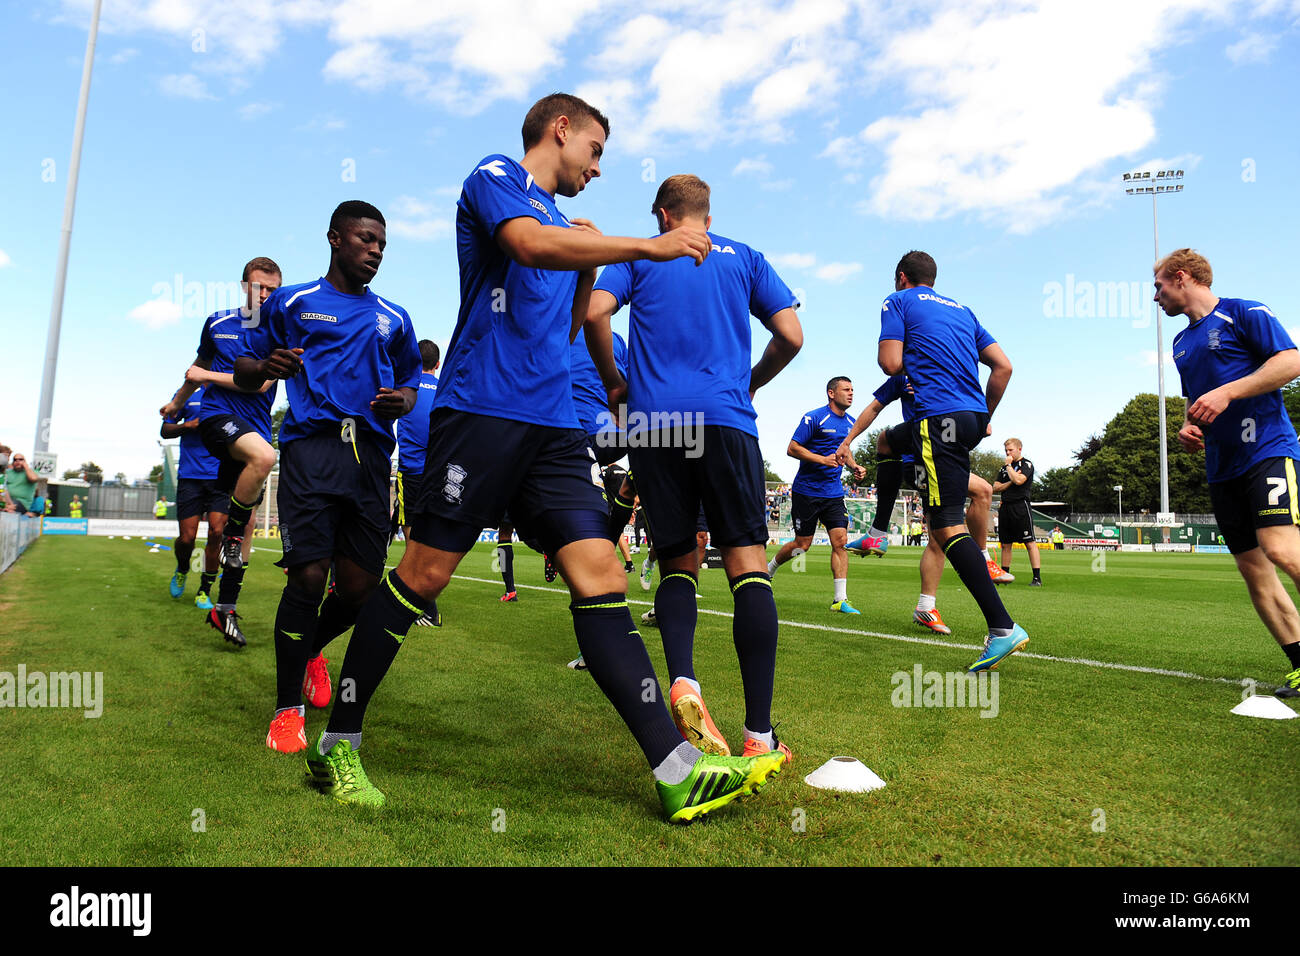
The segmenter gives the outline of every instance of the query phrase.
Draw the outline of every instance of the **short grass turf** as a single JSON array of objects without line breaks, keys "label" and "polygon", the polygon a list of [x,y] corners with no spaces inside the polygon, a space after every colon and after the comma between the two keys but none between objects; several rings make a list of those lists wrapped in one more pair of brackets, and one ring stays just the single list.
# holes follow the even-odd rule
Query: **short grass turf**
[{"label": "short grass turf", "polygon": [[[773,716],[796,761],[763,791],[686,828],[665,824],[643,757],[589,676],[565,667],[576,651],[566,593],[544,584],[540,557],[518,547],[519,603],[503,604],[491,546],[477,546],[440,602],[446,627],[414,629],[369,711],[363,752],[368,773],[389,799],[378,813],[339,805],[308,788],[301,757],[275,754],[263,742],[274,701],[273,618],[284,578],[268,551],[255,553],[240,604],[250,643],[242,652],[225,643],[192,605],[196,573],[181,601],[166,595],[174,558],[138,539],[42,538],[0,579],[0,670],[103,672],[103,716],[93,720],[71,710],[0,709],[6,794],[0,802],[0,860],[25,865],[542,864],[741,865],[1296,865],[1300,854],[1295,787],[1300,723],[1232,716],[1246,677],[1271,688],[1288,667],[1254,613],[1228,556],[1136,555],[1045,552],[1043,589],[1030,589],[1026,556],[1016,556],[1017,581],[999,592],[1031,637],[1028,653],[1186,672],[1183,677],[1017,655],[1000,667],[996,718],[972,708],[899,707],[899,672],[957,672],[976,658],[983,620],[951,571],[946,570],[938,607],[955,634],[941,639],[912,624],[919,549],[893,548],[884,559],[852,559],[848,587],[861,616],[832,614],[828,550],[813,549],[802,574],[783,566],[774,582],[782,626]],[[701,573],[701,611],[697,636],[697,670],[713,715],[735,748],[740,745],[743,708],[724,571]],[[848,795],[813,789],[802,778],[834,755],[857,756],[889,783],[882,791]],[[638,620],[652,597],[629,575],[631,607]],[[342,637],[327,650],[336,681],[347,639]],[[658,631],[641,629],[663,679]],[[308,737],[320,733],[326,716],[309,708]]]}]

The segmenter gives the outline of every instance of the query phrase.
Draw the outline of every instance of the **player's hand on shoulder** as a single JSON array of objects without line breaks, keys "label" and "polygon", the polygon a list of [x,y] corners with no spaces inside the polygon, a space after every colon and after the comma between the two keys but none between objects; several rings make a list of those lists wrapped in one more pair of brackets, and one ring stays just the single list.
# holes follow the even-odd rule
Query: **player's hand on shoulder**
[{"label": "player's hand on shoulder", "polygon": [[685,256],[693,258],[697,265],[701,264],[712,249],[712,242],[706,230],[694,225],[682,225],[650,240],[650,253],[649,258],[653,261],[668,261]]},{"label": "player's hand on shoulder", "polygon": [[261,360],[260,365],[261,374],[267,378],[285,379],[293,377],[302,369],[303,365],[301,357],[304,349],[298,348],[292,349],[276,349],[265,359]]},{"label": "player's hand on shoulder", "polygon": [[595,225],[591,220],[584,218],[573,218],[568,220],[570,228],[576,229],[598,235],[604,235]]},{"label": "player's hand on shoulder", "polygon": [[1204,449],[1203,434],[1200,428],[1192,424],[1185,424],[1178,433],[1177,439],[1186,452],[1196,452]]}]

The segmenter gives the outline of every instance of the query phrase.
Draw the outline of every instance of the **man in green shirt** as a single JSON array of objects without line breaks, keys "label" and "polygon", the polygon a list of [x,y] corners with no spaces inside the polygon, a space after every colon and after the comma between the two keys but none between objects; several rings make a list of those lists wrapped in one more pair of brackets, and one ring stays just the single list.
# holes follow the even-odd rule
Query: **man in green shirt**
[{"label": "man in green shirt", "polygon": [[8,467],[4,473],[4,488],[8,499],[4,511],[23,514],[30,510],[35,494],[36,483],[39,479],[22,454],[17,453],[12,456]]}]

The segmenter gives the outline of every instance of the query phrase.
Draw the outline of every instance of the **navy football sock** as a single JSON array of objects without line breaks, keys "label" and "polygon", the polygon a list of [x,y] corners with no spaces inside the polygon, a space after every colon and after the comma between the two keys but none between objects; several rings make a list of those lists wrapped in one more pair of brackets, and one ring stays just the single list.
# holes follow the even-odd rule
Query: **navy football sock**
[{"label": "navy football sock", "polygon": [[651,768],[659,767],[672,751],[684,742],[669,714],[660,693],[659,684],[642,640],[632,621],[624,594],[611,593],[595,597],[579,599],[571,603],[575,632],[580,651],[594,680],[622,718],[641,748]]},{"label": "navy football sock", "polygon": [[411,626],[425,611],[425,602],[401,580],[395,570],[389,572],[360,610],[356,626],[340,672],[338,694],[327,725],[327,732],[341,734],[360,734],[369,702],[390,668]]},{"label": "navy football sock", "polygon": [[956,535],[943,545],[945,556],[956,572],[963,584],[978,603],[990,630],[999,629],[1010,630],[1014,625],[1002,602],[995,585],[989,576],[985,560],[980,550],[969,534],[963,532]]},{"label": "navy football sock", "polygon": [[729,580],[736,609],[733,624],[733,640],[739,660],[746,710],[744,726],[758,733],[770,731],[772,726],[770,712],[773,693],[776,654],[778,639],[778,618],[769,575],[764,572],[750,572]]},{"label": "navy football sock", "polygon": [[871,528],[882,533],[887,533],[890,520],[902,481],[902,463],[900,458],[886,458],[878,461],[876,474],[877,510]]},{"label": "navy football sock", "polygon": [[281,598],[276,616],[274,634],[276,665],[277,711],[287,708],[300,706],[302,702],[302,686],[310,650],[313,644],[318,612],[318,598],[287,584]]},{"label": "navy football sock", "polygon": [[360,606],[343,600],[336,592],[330,591],[320,607],[315,635],[309,659],[317,657],[330,642],[353,627],[358,617]]},{"label": "navy football sock", "polygon": [[693,667],[693,644],[697,620],[696,577],[684,571],[673,571],[664,576],[655,594],[654,601],[655,616],[661,635],[670,683],[680,677],[695,679]]}]

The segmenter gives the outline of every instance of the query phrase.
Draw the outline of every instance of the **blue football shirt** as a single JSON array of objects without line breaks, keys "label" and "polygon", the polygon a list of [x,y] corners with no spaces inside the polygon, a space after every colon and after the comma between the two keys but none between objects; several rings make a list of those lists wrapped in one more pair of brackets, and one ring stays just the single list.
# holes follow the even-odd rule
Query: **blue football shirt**
[{"label": "blue football shirt", "polygon": [[[1175,335],[1171,349],[1189,406],[1208,391],[1251,374],[1276,353],[1297,347],[1267,306],[1250,300],[1220,298],[1212,312]],[[1263,459],[1284,456],[1300,459],[1300,442],[1283,403],[1281,389],[1253,397],[1234,400],[1209,426],[1200,426],[1204,437],[1208,482],[1219,482],[1240,476]]]},{"label": "blue football shirt", "polygon": [[376,417],[369,405],[381,387],[419,389],[422,366],[416,336],[406,310],[379,297],[368,288],[361,296],[338,291],[323,277],[313,282],[278,288],[261,307],[258,326],[248,330],[245,354],[264,359],[276,348],[302,348],[303,370],[285,382],[290,404],[279,433],[281,444],[325,430],[340,431],[343,420],[350,419],[357,425],[357,438],[369,433],[391,456],[395,441],[392,421]]},{"label": "blue football shirt", "polygon": [[[278,388],[278,382],[265,392],[253,393],[212,385],[204,389],[205,396],[200,415],[201,419],[222,415],[231,415],[241,419],[254,428],[266,441],[271,442],[271,411]],[[246,328],[240,308],[215,313],[206,319],[202,328],[197,355],[210,362],[209,370],[220,373],[233,373],[235,359],[244,353]]]},{"label": "blue football shirt", "polygon": [[[856,419],[851,415],[838,413],[829,404],[804,414],[791,439],[812,453],[830,456],[848,436]],[[841,480],[842,466],[817,465],[801,459],[799,469],[790,489],[803,495],[826,498],[843,498],[844,490]]]},{"label": "blue football shirt", "polygon": [[399,454],[398,469],[406,476],[417,476],[423,473],[430,427],[430,419],[435,401],[439,378],[429,371],[422,371],[415,405],[410,413],[397,420],[397,434]]},{"label": "blue football shirt", "polygon": [[735,428],[757,437],[756,417],[748,392],[751,368],[751,315],[765,322],[781,310],[798,306],[797,299],[760,252],[738,241],[709,233],[714,248],[701,266],[687,256],[663,263],[643,260],[606,266],[594,287],[614,295],[618,306],[631,303],[628,349],[629,381],[629,436],[655,427],[655,421],[667,422],[666,415],[702,414],[703,424]]},{"label": "blue football shirt", "polygon": [[[177,472],[177,479],[209,480],[217,477],[219,462],[209,451],[196,430],[188,430],[182,434],[179,444],[179,462]],[[164,421],[169,424],[180,424],[200,417],[203,399],[207,386],[200,386],[191,396],[178,415],[165,417]]]},{"label": "blue football shirt", "polygon": [[[584,330],[580,328],[577,337],[570,347],[570,371],[575,407],[581,428],[590,436],[606,431],[618,431],[609,409],[607,394],[595,364],[591,358],[585,339]],[[626,380],[628,373],[628,357],[626,341],[616,332],[612,332],[613,354],[616,367]]]},{"label": "blue football shirt", "polygon": [[496,242],[497,229],[512,218],[531,217],[546,226],[569,227],[568,219],[558,210],[553,196],[541,188],[518,162],[498,153],[484,158],[463,183],[456,219],[461,301],[457,321],[446,355],[435,406],[555,427],[578,428],[569,375],[569,338],[578,272],[531,268],[514,262]]},{"label": "blue football shirt", "polygon": [[958,411],[987,412],[987,400],[980,386],[979,352],[996,341],[980,324],[969,308],[938,294],[931,287],[919,286],[890,294],[882,304],[880,341],[897,340],[902,342],[904,369],[914,389],[916,418],[926,418]]}]

